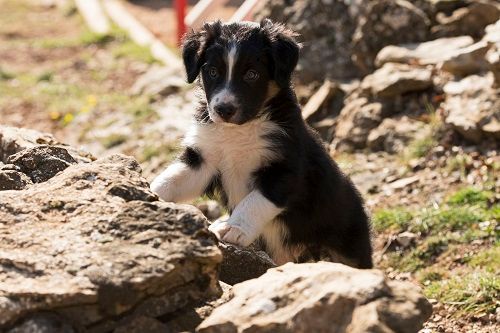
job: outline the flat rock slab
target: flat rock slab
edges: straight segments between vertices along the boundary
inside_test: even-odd
[[[247,281],[233,286],[233,299],[214,310],[211,315],[198,326],[198,332],[330,332],[334,333],[397,332],[417,332],[432,313],[432,306],[412,283],[386,280],[382,272],[375,270],[359,270],[335,263],[320,262],[311,264],[288,264],[270,270],[259,278]]]
[[[378,67],[388,63],[407,63],[405,64],[417,63],[421,65],[437,65],[449,59],[459,53],[465,48],[473,45],[474,41],[472,37],[468,36],[462,36],[458,37],[441,38],[431,41],[420,43],[406,44],[398,46],[391,45],[385,47],[378,53],[375,61]]]
[[[156,201],[157,197],[149,191],[148,184],[140,175],[140,168],[135,160],[121,155],[115,155],[91,163],[73,164],[46,182],[31,185],[23,191],[0,191],[0,331],[16,330],[25,325],[32,326],[40,322],[50,326],[53,322],[82,331],[106,332],[133,318],[143,316],[152,318],[164,315],[185,307],[189,303],[220,295],[220,290],[217,279],[217,269],[222,258],[215,237],[207,231],[207,219],[194,207]],[[36,320],[38,314],[44,315]]]
[[[373,95],[388,98],[390,98],[401,95],[405,93],[424,90],[432,86],[432,74],[431,70],[424,68],[413,67],[403,64],[399,64],[387,63],[381,68],[364,78],[361,84],[362,89],[370,91]]]

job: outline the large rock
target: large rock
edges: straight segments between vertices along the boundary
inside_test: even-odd
[[[486,55],[486,60],[488,61],[489,69],[493,72],[495,81],[495,85],[500,88],[500,47],[495,47],[490,50]]]
[[[484,35],[484,30],[486,26],[495,22],[500,19],[500,4],[494,0],[476,0],[471,2],[469,6],[457,9],[449,16],[442,13],[437,15],[437,20],[439,24],[432,28],[432,32],[435,37],[446,37],[468,35],[478,39]]]
[[[222,258],[214,237],[207,229],[207,221],[198,210],[190,206],[157,201],[157,196],[150,192],[147,182],[141,177],[139,164],[131,158],[115,155],[90,163],[74,164],[45,182],[31,185],[23,191],[0,191],[0,331],[24,332],[31,327],[40,328],[37,332],[43,332],[43,327],[67,327],[62,332],[93,330],[97,332],[108,332],[138,317],[160,317],[184,308],[191,303],[219,295],[220,291],[217,279],[218,266]]]
[[[482,76],[473,75],[458,81],[449,82],[444,88],[446,95],[446,100],[443,104],[443,108],[447,116],[445,122],[467,140],[475,143],[479,143],[485,138],[492,138],[495,140],[500,140],[500,90],[493,87],[493,79],[492,75]]]
[[[459,8],[465,7],[468,3],[468,0],[423,0],[423,1],[431,4],[433,13],[435,14],[439,12],[440,12],[446,15],[450,15],[454,12],[453,11]],[[411,1],[413,2],[423,2],[419,0],[418,0]],[[421,6],[419,3],[418,7],[420,8]]]
[[[198,327],[198,332],[348,332],[352,333],[379,332],[394,332],[405,333],[418,332],[422,325],[431,315],[432,306],[421,294],[417,287],[408,282],[390,281],[385,278],[382,272],[375,270],[358,270],[340,264],[321,262],[312,264],[288,264],[270,270],[259,278],[235,285],[232,290],[234,296],[230,301],[219,307]]]
[[[300,34],[300,40],[304,42],[299,62],[298,77],[303,82],[318,81],[322,82],[326,79],[343,79],[363,76],[373,70],[373,62],[378,51],[387,45],[424,41],[428,37],[430,29],[430,21],[424,13],[408,1],[398,0],[385,0],[381,1],[359,0],[350,1],[336,0],[316,0],[312,1],[300,0],[294,1],[280,0],[263,1],[263,6],[257,14],[257,19],[267,17],[283,23]]]
[[[441,69],[458,76],[465,76],[477,73],[487,68],[487,63],[485,59],[485,55],[489,48],[489,46],[486,42],[482,41],[457,51],[456,54],[451,55],[450,58],[443,61],[440,67]]]
[[[370,102],[366,97],[361,97],[348,102],[341,112],[336,126],[334,139],[332,143],[332,149],[340,151],[348,151],[353,149],[351,148],[365,148],[367,138],[371,130],[377,127],[383,119],[383,105],[378,102]]]
[[[351,40],[357,25],[357,19],[362,9],[360,3],[365,1],[356,1],[348,4],[340,0],[327,1],[321,0],[308,1],[304,0],[291,1],[283,0],[272,0],[263,2],[264,6],[257,14],[257,19],[268,17],[276,21],[285,23],[289,27],[300,34],[299,39],[305,42],[301,50],[301,56],[299,60],[298,73],[299,79],[304,82],[322,81],[327,78],[342,79],[360,76],[359,70],[354,66],[351,58],[352,54]]]
[[[362,89],[367,90],[373,95],[386,98],[390,98],[410,92],[424,90],[432,86],[433,83],[431,70],[424,68],[413,67],[408,65],[387,63],[381,68],[366,77],[361,84]]]
[[[215,309],[228,301],[232,298],[232,287],[220,281],[220,286],[223,292],[222,296],[197,303],[185,309],[168,316],[170,320],[164,321],[169,330],[161,333],[170,332],[174,333],[181,332],[194,332],[196,328],[204,319],[208,318]],[[146,326],[146,331],[143,330],[141,333],[149,333]]]
[[[486,55],[486,59],[489,65],[489,69],[493,72],[495,79],[495,83],[497,87],[500,87],[500,19],[495,24],[489,25],[486,29],[486,33],[483,39],[483,41],[491,45],[492,45],[490,49]]]
[[[485,40],[474,43],[473,39],[469,36],[442,38],[431,41],[418,44],[410,44],[398,46],[388,46],[381,50],[375,59],[378,66],[391,62],[410,64],[431,65],[456,75],[462,76],[477,73],[487,68],[487,63],[485,59],[485,55],[491,45]]]
[[[374,61],[378,52],[386,45],[395,45],[403,43],[424,41],[428,39],[430,31],[430,22],[426,14],[408,1],[380,0],[382,1],[368,1],[366,4],[366,14],[360,19],[354,35],[352,45],[354,62],[364,75],[373,71],[375,67]]]
[[[475,43],[472,37],[468,36],[441,38],[426,42],[420,43],[405,44],[398,46],[391,45],[384,47],[377,55],[375,62],[377,66],[381,66],[386,63],[392,62],[410,64],[429,65],[433,65],[438,68],[459,76],[464,76],[480,72],[488,68],[488,64],[486,54],[489,50],[500,48],[500,20],[496,24],[489,25],[486,29],[486,33],[482,40]]]
[[[462,36],[458,37],[442,38],[431,41],[420,43],[405,44],[398,46],[390,45],[385,47],[377,54],[375,62],[377,66],[381,66],[386,63],[392,62],[399,63],[426,65],[437,65],[454,56],[463,49],[474,44],[473,38],[469,36]]]
[[[423,139],[430,134],[429,128],[422,122],[408,118],[406,115],[401,117],[391,118],[384,119],[380,125],[369,133],[367,140],[367,146],[374,151],[378,151],[382,150],[391,153],[398,153],[402,152],[409,142],[413,140]]]

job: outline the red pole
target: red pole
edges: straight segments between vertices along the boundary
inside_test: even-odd
[[[185,0],[175,0],[175,4],[177,16],[177,37],[178,45],[180,45],[183,37],[186,32],[186,26],[184,22],[185,17],[186,13],[186,9],[187,1]]]

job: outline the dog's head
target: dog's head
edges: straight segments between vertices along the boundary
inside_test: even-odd
[[[242,124],[259,116],[264,112],[265,103],[283,89],[290,87],[291,75],[297,63],[299,54],[299,46],[294,38],[295,34],[280,24],[276,24],[267,19],[258,24],[249,22],[224,24],[219,21],[205,24],[201,31],[188,34],[184,39],[183,50],[183,58],[187,74],[188,83],[192,83],[201,73],[201,82],[205,92],[209,110],[210,119],[216,123],[223,123]]]

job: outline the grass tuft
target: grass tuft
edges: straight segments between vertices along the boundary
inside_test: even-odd
[[[473,271],[460,276],[453,276],[450,280],[436,281],[432,282],[424,290],[425,295],[430,298],[438,299],[443,303],[454,306],[457,310],[454,316],[459,316],[463,315],[470,316],[476,316],[489,313],[494,313],[497,306],[497,303],[500,298],[500,278],[497,274],[486,272]]]
[[[454,205],[462,205],[467,204],[471,205],[476,204],[487,204],[489,200],[493,195],[493,193],[489,191],[485,191],[472,187],[467,187],[460,190],[449,197],[448,203]]]
[[[375,213],[372,218],[372,222],[374,227],[376,231],[393,230],[402,230],[407,228],[413,218],[413,214],[406,210],[402,208],[397,208],[395,209],[386,209],[380,210]]]

